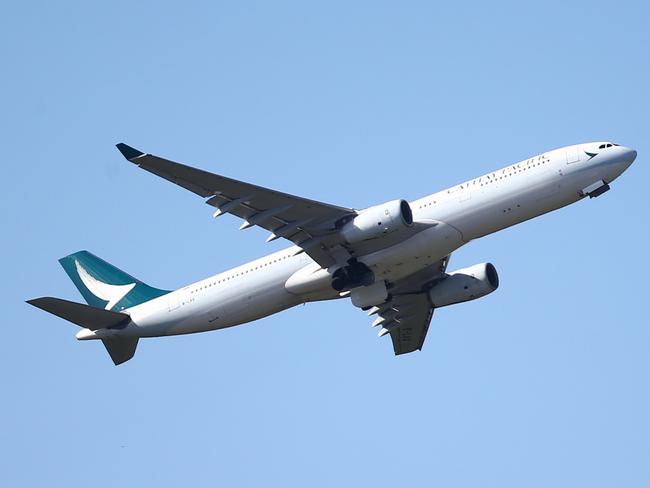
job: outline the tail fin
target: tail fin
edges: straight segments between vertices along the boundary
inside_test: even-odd
[[[81,293],[88,304],[94,307],[115,311],[122,310],[140,304],[169,293],[169,291],[155,288],[140,281],[98,257],[87,251],[80,251],[60,259],[59,261],[67,274]]]

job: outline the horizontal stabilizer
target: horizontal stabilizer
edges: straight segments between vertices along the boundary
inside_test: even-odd
[[[87,329],[94,330],[119,326],[130,322],[130,317],[125,314],[92,307],[87,305],[51,297],[43,297],[26,301],[31,305],[53,314]]]

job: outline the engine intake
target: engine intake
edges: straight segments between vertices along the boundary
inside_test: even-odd
[[[429,291],[429,298],[433,307],[438,308],[475,299],[480,298],[496,290],[499,285],[499,278],[495,267],[490,263],[483,263],[455,271],[449,274]]]
[[[343,225],[341,229],[341,234],[346,241],[350,244],[372,239],[379,238],[391,233],[401,231],[412,226],[413,222],[413,215],[409,203],[405,200],[395,200],[380,205],[374,206],[364,210],[352,220]]]

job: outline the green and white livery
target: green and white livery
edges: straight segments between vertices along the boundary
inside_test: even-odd
[[[378,336],[390,335],[395,355],[422,349],[434,309],[479,298],[496,290],[500,280],[493,264],[483,263],[447,273],[450,254],[468,242],[583,199],[601,196],[637,157],[634,150],[606,141],[569,146],[540,154],[411,202],[394,200],[362,210],[333,205],[279,192],[180,164],[118,144],[122,156],[139,167],[199,195],[214,209],[214,217],[229,213],[243,219],[241,230],[257,226],[269,231],[268,241],[283,238],[293,242],[291,247],[173,291],[153,288],[85,250],[62,258],[60,262],[88,305],[51,297],[36,298],[27,302],[80,326],[78,340],[102,340],[115,364],[122,364],[134,355],[139,339],[216,330],[248,322],[309,301],[349,298],[353,305],[377,316],[372,325],[379,328]]]
[[[60,263],[88,304],[94,307],[117,311],[123,310],[169,293],[169,291],[153,288],[87,251],[80,251],[60,259]]]

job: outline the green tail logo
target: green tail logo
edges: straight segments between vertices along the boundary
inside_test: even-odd
[[[87,251],[80,251],[60,259],[59,261],[67,274],[73,282],[89,305],[108,310],[118,311],[132,307],[169,293],[169,291],[155,288],[144,283],[107,262]]]

